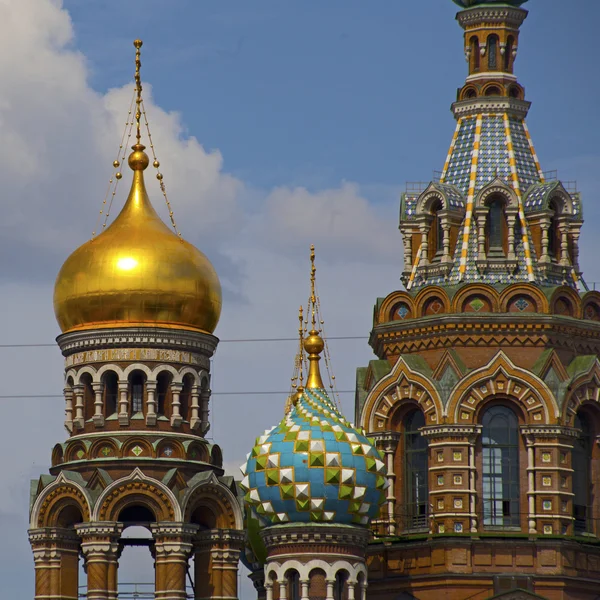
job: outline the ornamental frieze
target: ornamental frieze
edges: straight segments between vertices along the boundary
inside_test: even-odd
[[[83,364],[100,362],[141,361],[150,361],[172,363],[178,363],[191,365],[204,366],[207,361],[202,355],[184,351],[166,349],[146,348],[108,348],[106,349],[92,350],[75,353],[65,358],[65,367],[69,367]]]

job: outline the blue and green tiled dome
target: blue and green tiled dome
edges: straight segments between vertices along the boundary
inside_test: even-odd
[[[311,340],[323,342],[315,330],[305,342],[305,347],[309,353],[310,369],[307,388],[298,393],[291,408],[281,423],[258,438],[242,470],[244,477],[242,482],[247,506],[265,526],[281,523],[329,523],[366,525],[378,514],[380,505],[384,500],[384,491],[387,486],[385,465],[379,452],[369,440],[343,417],[328,397],[318,372],[319,350],[307,343]]]

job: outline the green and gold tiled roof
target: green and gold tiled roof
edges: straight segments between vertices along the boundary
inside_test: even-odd
[[[328,397],[327,393],[323,388],[302,390],[291,410],[279,424],[258,438],[242,470],[244,476],[242,486],[246,493],[245,501],[265,524],[296,522],[319,522],[366,525],[377,515],[384,498],[383,492],[386,487],[385,466],[381,456],[372,443],[343,417]]]

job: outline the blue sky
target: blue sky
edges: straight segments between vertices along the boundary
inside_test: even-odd
[[[340,390],[353,390],[356,368],[374,357],[367,344],[374,301],[398,288],[403,255],[397,226],[399,195],[406,181],[429,180],[433,170],[442,168],[455,124],[449,108],[466,75],[461,31],[454,19],[457,7],[449,0],[288,2],[263,1],[131,0],[119,3],[95,0],[0,0],[0,179],[3,183],[3,216],[0,231],[0,344],[50,343],[59,332],[52,311],[52,284],[62,262],[93,230],[131,96],[135,37],[144,39],[142,72],[147,108],[170,199],[184,237],[206,252],[215,265],[225,289],[222,319],[216,332],[221,339],[294,337],[298,306],[308,295],[308,246],[317,244],[317,278],[329,336],[365,336],[360,340],[330,341],[332,361]],[[533,104],[528,123],[543,169],[557,169],[564,180],[578,179],[584,203],[581,262],[587,281],[600,281],[598,246],[600,169],[598,98],[600,48],[595,41],[600,5],[596,0],[529,0],[530,15],[522,29],[516,72]],[[32,597],[33,565],[26,537],[29,479],[47,471],[52,445],[64,439],[62,398],[7,400],[0,428],[0,455],[5,456],[0,489],[0,576],[4,594],[18,600]],[[223,448],[228,472],[235,475],[254,438],[281,418],[286,395],[250,395],[246,392],[288,390],[296,344],[221,344],[213,364],[212,390],[245,394],[212,397],[212,436]],[[57,348],[0,348],[0,371],[6,394],[62,394],[63,360]],[[141,568],[131,556],[127,565],[132,578],[147,579],[152,569],[147,560]],[[166,215],[156,183],[148,182],[152,201]],[[344,414],[353,417],[353,393],[341,395]],[[131,176],[125,172],[113,216],[124,199]]]

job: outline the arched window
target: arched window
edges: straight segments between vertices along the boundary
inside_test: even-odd
[[[95,407],[94,403],[95,399],[95,394],[92,385],[92,378],[89,373],[85,373],[80,377],[80,382],[84,387],[84,394],[83,398],[84,406],[84,420],[86,421],[92,418],[95,412]]]
[[[287,571],[288,591],[288,600],[300,600],[301,596],[300,589],[300,579],[298,571],[294,570]]]
[[[431,213],[433,217],[430,228],[429,237],[429,246],[430,260],[440,259],[443,254],[443,249],[444,233],[442,225],[442,220],[439,215],[439,211],[443,209],[441,201],[437,200],[432,206]]]
[[[194,382],[193,376],[190,374],[186,374],[183,379],[183,388],[180,394],[180,414],[183,420],[188,420],[188,411],[190,410],[191,400],[191,393]]]
[[[479,42],[477,37],[471,37],[471,47],[472,65],[474,71],[479,71],[480,67],[480,49]]]
[[[116,373],[112,371],[108,371],[103,375],[104,389],[104,399],[105,417],[115,414],[117,412],[118,400],[118,378]]]
[[[573,512],[575,533],[591,532],[592,501],[591,495],[592,437],[588,420],[583,415],[577,414],[574,421],[575,428],[582,431],[574,444],[572,455],[573,483]]]
[[[421,435],[419,429],[425,426],[425,419],[421,410],[415,409],[404,418],[404,463],[405,485],[405,506],[407,518],[406,529],[426,529],[428,525],[427,520],[429,503],[428,476],[428,445],[427,438]]]
[[[490,70],[498,68],[497,67],[498,40],[498,38],[496,35],[490,35],[488,38],[488,46],[487,50],[488,54],[488,67]]]
[[[162,371],[157,377],[157,388],[156,393],[157,403],[157,407],[156,411],[158,415],[165,416],[169,416],[166,414],[167,408],[167,400],[170,393],[170,386],[172,377],[170,373]]]
[[[334,600],[344,600],[347,598],[347,594],[344,593],[347,579],[347,575],[346,571],[338,571],[335,577],[334,592],[333,596]]]
[[[516,527],[520,526],[519,504],[520,496],[519,473],[519,434],[518,421],[515,414],[510,408],[503,406],[494,406],[485,411],[482,421],[482,480],[483,520],[484,526],[507,527]]]
[[[511,36],[509,36],[506,44],[504,58],[504,71],[510,71],[511,62],[514,45],[514,38]]]
[[[132,411],[133,414],[143,412],[143,402],[144,392],[145,374],[139,371],[134,371],[130,376],[129,380]]]
[[[488,245],[488,257],[504,257],[504,242],[506,235],[507,226],[503,200],[499,198],[495,198],[489,204],[489,211],[486,224],[486,238]]]
[[[558,221],[557,217],[559,212],[555,201],[550,201],[549,207],[553,214],[550,218],[550,222],[548,232],[548,254],[552,260],[559,260],[560,244],[559,240],[560,240],[558,228]]]

